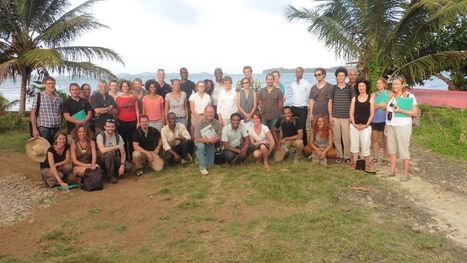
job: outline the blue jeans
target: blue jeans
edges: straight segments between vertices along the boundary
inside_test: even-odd
[[[54,138],[55,134],[59,131],[59,127],[55,128],[39,127],[38,129],[40,136],[46,139],[52,146],[54,143]]]
[[[199,167],[201,170],[214,165],[215,149],[214,144],[208,144],[200,143],[196,142],[195,144],[197,148],[196,150],[196,154],[199,162]]]
[[[273,131],[272,130],[275,126],[276,123],[279,118],[278,116],[277,118],[275,118],[271,120],[267,120],[263,119],[262,123],[268,127],[269,129],[269,130]]]

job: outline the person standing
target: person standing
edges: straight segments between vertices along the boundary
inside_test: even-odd
[[[214,72],[215,79],[214,83],[214,87],[212,92],[211,95],[212,104],[215,110],[215,111],[217,117],[217,107],[218,97],[221,90],[223,90],[223,72],[221,68],[216,68]]]
[[[306,123],[308,112],[308,106],[309,102],[308,98],[310,93],[311,88],[311,84],[303,78],[304,70],[302,67],[297,67],[295,71],[295,75],[296,79],[291,85],[289,89],[286,89],[286,98],[289,100],[285,102],[285,106],[291,106],[293,115],[297,117],[301,127],[304,127],[303,132],[303,141],[306,146],[307,142]]]
[[[348,71],[348,78],[349,80],[347,84],[348,87],[353,89],[356,95],[358,92],[357,82],[358,74],[357,69],[353,68],[352,68]]]
[[[350,149],[352,156],[352,160],[351,169],[356,169],[356,164],[359,154],[365,159],[365,166],[364,170],[367,172],[371,172],[370,161],[370,156],[371,134],[372,130],[371,125],[374,115],[374,100],[370,93],[370,83],[365,80],[357,80],[358,95],[352,98],[350,109],[350,143],[351,141]]]
[[[262,117],[262,121],[268,128],[270,131],[274,127],[276,122],[280,116],[283,103],[283,98],[282,94],[279,89],[275,88],[273,85],[274,80],[274,76],[270,73],[266,75],[266,80],[267,86],[260,90],[258,97],[259,105],[261,112]]]
[[[136,96],[130,93],[130,86],[128,81],[122,81],[120,87],[121,91],[122,91],[121,95],[117,97],[116,101],[117,107],[118,133],[122,136],[125,146],[126,160],[132,160],[133,146],[132,139],[137,127],[140,113],[139,111],[138,100]]]
[[[63,102],[62,106],[63,118],[65,119],[67,128],[67,134],[70,134],[73,129],[77,125],[89,126],[89,123],[92,118],[93,114],[91,106],[87,100],[79,97],[79,92],[80,88],[77,83],[71,83],[69,86],[69,90],[70,96]]]
[[[109,95],[112,96],[116,101],[116,98],[122,93],[119,91],[118,84],[117,80],[111,80],[109,83]]]
[[[140,115],[139,118],[140,127],[138,127],[133,135],[132,143],[134,150],[132,154],[133,160],[133,164],[135,168],[137,177],[143,175],[143,163],[147,162],[153,171],[160,171],[164,168],[163,161],[159,155],[161,147],[161,133],[155,128],[149,126],[149,119],[147,115]]]
[[[387,104],[386,126],[384,131],[387,136],[388,144],[388,153],[390,156],[390,168],[387,176],[391,177],[395,176],[396,170],[397,154],[401,160],[402,158],[403,168],[403,174],[399,179],[399,181],[404,182],[410,179],[409,173],[410,157],[409,147],[412,130],[412,117],[418,116],[418,108],[415,96],[407,91],[405,87],[405,78],[401,76],[395,76],[392,81],[392,93]]]
[[[180,161],[182,165],[189,163],[189,159],[192,159],[191,155],[193,151],[193,142],[191,138],[190,134],[186,128],[182,123],[177,122],[177,116],[174,112],[170,112],[167,116],[167,125],[162,128],[161,133],[162,140],[162,144],[164,151],[164,160],[168,165],[172,165],[176,161]]]
[[[229,167],[232,162],[236,161],[241,167],[245,166],[244,162],[250,153],[250,144],[248,132],[244,125],[241,125],[241,115],[238,113],[233,113],[230,117],[230,123],[223,128],[222,133],[223,151],[225,159],[225,167]]]
[[[142,99],[147,93],[147,91],[146,90],[141,87],[143,87],[142,80],[139,78],[135,78],[132,83],[132,86],[131,93],[137,97],[138,101],[138,108],[140,113],[144,112],[143,111],[143,108]]]
[[[382,77],[377,80],[377,90],[374,97],[375,105],[375,112],[372,124],[372,132],[373,158],[371,163],[377,163],[379,154],[380,146],[379,140],[380,134],[382,134],[383,140],[383,155],[382,164],[389,164],[389,158],[387,150],[387,138],[384,132],[385,123],[386,117],[386,110],[387,100],[389,99],[390,93],[387,89],[387,82],[385,78]]]
[[[285,86],[284,84],[280,82],[280,72],[278,70],[274,70],[270,73],[274,75],[274,87],[279,88],[283,96],[285,93]]]
[[[85,83],[81,85],[80,90],[80,97],[86,99],[90,104],[90,98],[92,91],[91,86],[89,84]]]
[[[207,168],[208,168],[214,165],[215,149],[215,144],[220,141],[222,132],[221,127],[218,121],[214,117],[214,108],[210,105],[205,107],[203,118],[197,123],[195,131],[194,140],[196,147],[197,147],[196,154],[199,164],[200,171],[203,176],[209,174]]]
[[[326,70],[323,68],[318,68],[314,70],[314,75],[318,83],[313,86],[310,91],[309,98],[309,107],[308,118],[311,122],[312,126],[315,121],[314,118],[319,115],[325,116],[326,120],[330,119],[329,118],[328,105],[329,98],[328,100],[328,94],[333,86],[325,80],[326,76]]]
[[[156,92],[160,89],[159,83],[153,80],[146,81],[146,86],[148,90],[148,94],[142,98],[143,108],[143,113],[149,117],[149,126],[156,128],[160,131],[164,125],[165,114],[164,111],[164,99]]]
[[[244,66],[243,71],[244,78],[248,79],[250,83],[251,87],[251,89],[255,92],[259,92],[261,88],[261,82],[253,77],[253,71],[251,66]],[[236,90],[238,91],[242,88],[241,81],[240,79],[236,84]]]
[[[194,134],[195,128],[198,122],[202,120],[206,106],[210,105],[211,104],[211,100],[209,95],[204,92],[205,90],[205,85],[203,81],[198,81],[196,85],[196,93],[192,94],[189,99],[191,112],[192,116],[191,115],[192,124],[191,128],[192,134]]]
[[[189,73],[187,69],[188,68],[182,67],[179,72],[180,72],[180,87],[181,91],[185,92],[186,96],[185,97],[186,102],[188,103],[188,99],[195,91],[195,83],[188,79]],[[188,109],[188,115],[184,115],[188,118],[186,120],[185,125],[189,130],[191,126],[191,112],[189,106]],[[176,114],[180,117],[182,115]]]
[[[175,113],[177,117],[177,122],[182,124],[186,126],[187,124],[187,117],[189,116],[187,94],[183,91],[181,91],[180,84],[180,80],[174,79],[172,82],[172,92],[168,93],[165,98],[165,105],[166,121],[169,113],[171,112]]]
[[[344,83],[347,75],[347,70],[343,67],[336,68],[335,74],[337,83],[330,91],[328,95],[328,102],[329,122],[332,128],[334,145],[335,145],[337,154],[336,163],[342,163],[343,159],[347,164],[351,164],[350,153],[350,120],[349,122],[350,115],[349,113],[351,100],[355,95],[354,89],[351,88]]]
[[[32,105],[31,114],[32,136],[36,137],[40,136],[46,139],[51,145],[54,144],[54,136],[59,130],[62,118],[61,109],[62,99],[56,92],[56,87],[55,89],[56,82],[53,77],[48,76],[43,78],[43,81],[45,88],[44,92],[39,92]]]
[[[117,111],[116,105],[115,101],[113,97],[109,95],[106,89],[107,84],[105,80],[100,80],[98,83],[98,90],[91,98],[91,106],[94,111],[95,117],[95,130],[96,134],[100,133],[104,128],[105,123],[107,119],[113,119]]]
[[[237,95],[234,89],[232,89],[232,80],[230,76],[226,76],[223,78],[224,88],[219,94],[218,101],[218,105],[217,109],[218,119],[222,127],[227,126],[230,122],[230,116],[237,111],[236,99]]]
[[[257,93],[252,91],[250,88],[250,83],[248,79],[244,78],[241,80],[242,88],[237,93],[236,104],[237,102],[237,107],[238,111],[241,115],[243,124],[248,128],[253,125],[251,121],[252,115],[256,111],[257,107]]]
[[[171,92],[172,89],[170,85],[165,82],[165,73],[164,69],[158,69],[157,72],[157,81],[160,87],[157,90],[157,94],[161,96],[163,98],[165,98],[166,95]]]

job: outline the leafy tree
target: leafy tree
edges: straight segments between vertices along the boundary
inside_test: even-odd
[[[308,23],[308,31],[315,35],[340,57],[349,60],[357,60],[359,72],[374,83],[378,77],[399,74],[404,75],[410,84],[426,79],[427,74],[462,63],[467,57],[465,46],[460,49],[438,49],[428,53],[420,52],[429,45],[433,34],[440,31],[446,24],[467,13],[467,0],[333,0],[314,0],[318,4],[311,8],[296,8],[290,5],[286,11],[286,17],[289,21],[302,20]]]
[[[69,74],[73,77],[80,77],[84,76],[97,78],[110,77],[115,77],[110,71],[91,62],[96,59],[106,59],[124,64],[119,55],[111,49],[93,46],[70,46],[70,44],[85,32],[101,28],[106,28],[106,26],[96,21],[94,17],[86,11],[98,0],[89,0],[71,9],[69,0],[0,0],[0,83],[6,79],[21,77],[21,88],[19,113],[23,115],[25,108],[26,90],[33,73],[37,73],[39,77],[54,72],[61,74]]]

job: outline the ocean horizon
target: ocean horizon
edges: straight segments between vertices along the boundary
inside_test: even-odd
[[[54,76],[57,82],[56,89],[67,92],[69,84],[74,82],[80,85],[86,83],[90,84],[94,92],[97,88],[98,79],[82,78],[73,79],[68,76]],[[10,79],[0,84],[0,94],[10,101],[18,100],[20,96],[20,87],[21,83],[19,78],[16,82]],[[432,77],[424,82],[424,85],[415,85],[414,88],[430,89],[437,90],[447,90],[448,85],[436,77]],[[143,83],[148,80],[156,78],[156,73],[147,73],[132,74],[122,73],[116,75],[121,79],[125,79],[130,81],[136,78],[142,79]],[[206,79],[214,79],[214,75],[207,73],[191,73],[188,78],[194,82]],[[295,73],[282,73],[280,81],[285,85],[288,86],[295,80]],[[239,73],[232,74],[224,73],[224,76],[228,75],[232,77],[234,84],[239,80],[243,78],[243,74]],[[308,73],[306,72],[303,77],[312,84],[316,84],[316,80],[312,73]],[[171,79],[180,78],[179,73],[166,73],[166,82],[170,83]],[[262,86],[265,86],[265,73],[252,74],[257,79],[261,81]],[[325,80],[332,84],[336,84],[333,72],[328,73]],[[27,97],[26,102],[26,110],[29,111],[34,97]],[[18,104],[9,109],[9,111],[18,111]],[[32,78],[33,82],[36,79]]]

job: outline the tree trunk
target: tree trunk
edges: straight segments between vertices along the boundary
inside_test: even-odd
[[[19,109],[18,114],[23,115],[24,115],[26,106],[26,96],[27,86],[29,82],[30,74],[26,73],[21,76],[21,88],[20,92]]]
[[[434,75],[436,76],[436,77],[444,81],[448,86],[448,90],[458,90],[458,89],[454,82],[450,79],[446,77],[441,74],[438,73]]]

